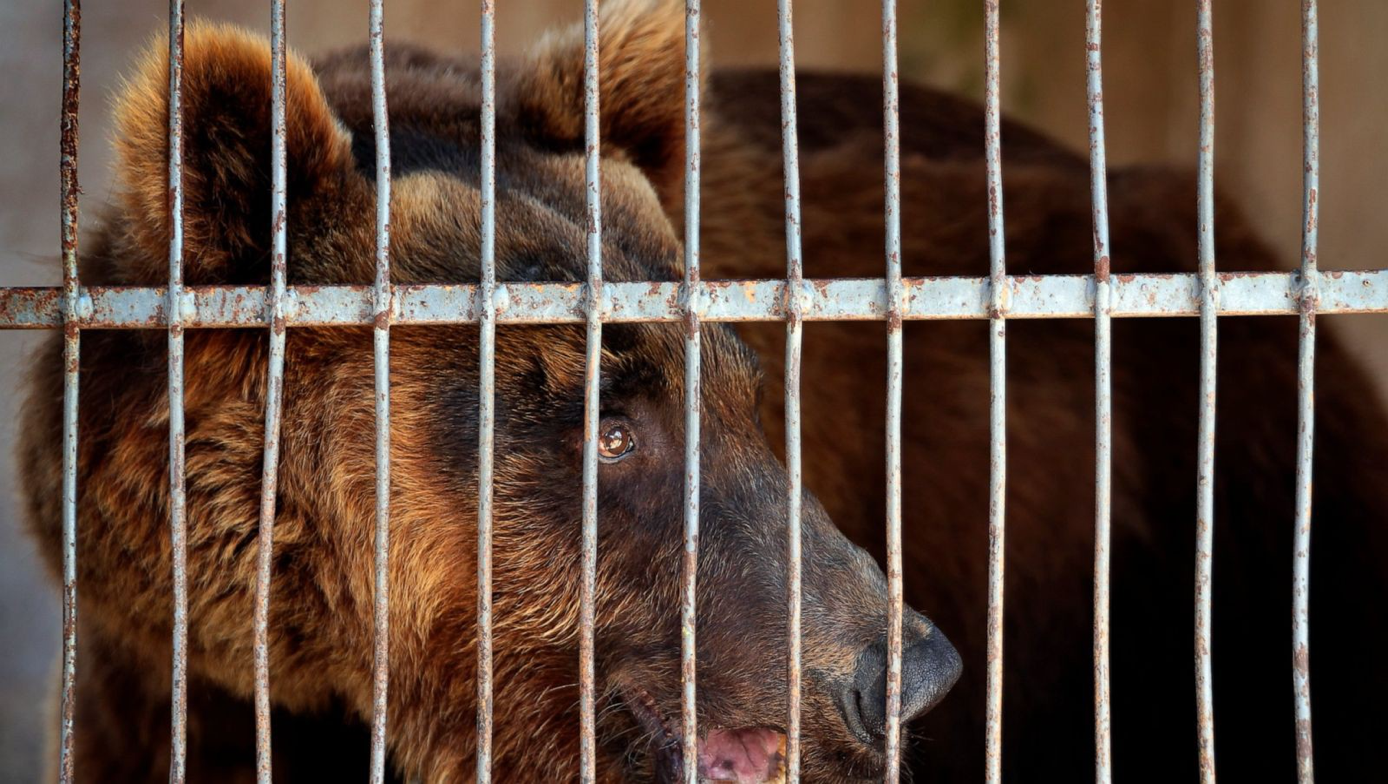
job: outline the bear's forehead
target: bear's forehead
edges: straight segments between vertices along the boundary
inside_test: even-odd
[[[588,213],[583,198],[582,161],[571,156],[541,158],[530,154],[498,164],[498,181],[495,200],[495,252],[497,279],[504,282],[581,281],[588,279]],[[397,281],[415,283],[453,283],[478,279],[480,273],[482,201],[475,173],[434,169],[412,169],[392,176],[392,275]],[[682,248],[644,181],[636,182],[629,167],[605,166],[601,263],[604,279],[612,281],[675,281],[681,278]],[[499,173],[503,170],[528,169],[523,185]]]
[[[480,103],[475,68],[407,51],[400,62],[387,64],[391,144],[393,259],[396,279],[411,282],[454,282],[479,277],[481,196]],[[539,139],[515,112],[507,111],[504,95],[497,117],[495,187],[497,276],[501,281],[580,281],[587,278],[587,228],[589,224],[583,150],[558,148]],[[608,280],[677,280],[682,276],[680,245],[648,182],[632,165],[604,158],[602,169],[603,275]],[[320,63],[318,69],[328,102],[349,135],[357,171],[369,180],[375,177],[375,142],[369,86],[361,61],[350,55]]]
[[[478,279],[481,236],[480,90],[475,66],[406,47],[393,47],[387,67],[391,141],[393,278],[406,282],[443,283]],[[579,281],[586,280],[588,212],[583,149],[557,146],[537,136],[511,103],[512,77],[504,66],[498,78],[495,189],[497,278],[501,281]],[[602,165],[603,275],[609,281],[676,281],[682,278],[682,248],[649,182],[630,164],[605,158]],[[683,389],[683,328],[678,325],[610,325],[604,335],[604,365],[642,385],[656,383],[670,391]],[[359,173],[374,178],[375,155],[369,67],[364,52],[351,52],[319,62],[316,67],[327,100],[352,140],[352,151]],[[705,325],[703,373],[729,399],[753,400],[761,380],[758,359],[726,326]],[[549,352],[555,370],[582,380],[582,351]]]

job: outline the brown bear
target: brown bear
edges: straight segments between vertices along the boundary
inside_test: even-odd
[[[149,780],[166,776],[171,576],[169,567],[164,337],[158,332],[91,332],[84,339],[81,413],[80,670],[76,769],[91,780]],[[498,331],[494,584],[496,715],[494,774],[506,781],[569,781],[577,775],[578,560],[585,350],[582,328],[535,326]],[[476,582],[477,331],[471,326],[393,331],[390,706],[391,767],[403,776],[456,781],[473,772]],[[601,780],[679,771],[679,593],[683,460],[683,325],[614,324],[603,343],[597,651]],[[337,723],[371,716],[373,455],[370,331],[297,329],[288,337],[270,641],[273,701],[285,713],[337,712]],[[704,330],[703,470],[699,621],[700,772],[760,782],[781,767],[786,625],[785,521],[788,478],[757,424],[758,360],[725,326]],[[250,696],[257,517],[266,334],[258,331],[190,331],[186,338],[186,378],[191,778],[229,780],[252,759],[225,750],[242,737],[229,722],[248,717],[222,701]],[[187,31],[183,86],[187,284],[265,282],[268,271],[269,53],[264,40],[236,30],[197,25]],[[878,565],[837,530],[813,496],[804,496],[804,771],[815,778],[881,775],[887,586]],[[401,47],[389,60],[393,140],[392,273],[396,283],[467,281],[478,277],[477,91],[450,63]],[[374,264],[372,141],[365,60],[351,55],[326,63],[318,74],[296,58],[288,75],[290,281],[300,284],[349,283],[369,276]],[[581,70],[580,47],[562,38],[531,67],[506,73],[499,121],[497,263],[502,280],[581,281],[585,270],[584,157],[564,134],[581,119],[568,94]],[[671,14],[609,18],[605,135],[614,152],[604,164],[604,273],[610,280],[679,280],[682,248],[640,163],[660,167],[679,152],[680,107],[660,94],[684,78],[675,60],[646,76]],[[170,223],[166,193],[166,44],[158,42],[118,101],[119,206],[84,255],[84,279],[93,285],[156,285],[163,278]],[[909,717],[934,706],[958,677],[960,658],[943,634],[913,611],[905,624],[903,711]],[[56,377],[43,361],[24,450],[35,528],[47,544],[57,543],[59,468],[47,445],[59,410],[48,404]],[[274,746],[312,766],[338,754],[331,739],[312,747],[291,734]],[[274,767],[286,779],[325,774],[289,761]]]
[[[372,369],[369,330],[296,328],[289,332],[270,631],[276,777],[287,781],[363,775],[371,703]],[[85,332],[82,344],[77,771],[82,780],[162,780],[168,759],[170,593],[164,336],[158,332]],[[1075,781],[1093,776],[1090,604],[1093,527],[1093,328],[1087,322],[1010,324],[1005,759],[1008,781]],[[473,769],[477,352],[475,327],[393,328],[390,769],[402,779],[470,780]],[[583,331],[553,326],[498,329],[495,593],[497,779],[511,782],[577,778],[577,634]],[[1115,775],[1125,781],[1189,780],[1195,771],[1193,621],[1197,331],[1191,319],[1114,325],[1113,710]],[[604,331],[602,417],[614,445],[601,465],[597,654],[600,776],[604,781],[666,779],[678,768],[678,596],[683,373],[678,325],[611,325]],[[987,530],[987,337],[980,323],[908,323],[904,427],[906,598],[933,618],[908,614],[906,704],[918,739],[909,756],[915,780],[976,781],[982,772]],[[780,324],[704,328],[704,470],[699,609],[700,764],[746,744],[737,775],[755,782],[784,722],[785,473],[775,453],[782,440]],[[882,324],[808,324],[804,374],[805,516],[805,781],[880,778],[885,584],[877,565],[840,534],[881,555],[885,344]],[[1290,600],[1296,336],[1289,319],[1221,320],[1214,652],[1219,771],[1232,782],[1292,779]],[[253,769],[251,620],[268,337],[261,330],[187,333],[190,775],[196,780],[244,780]],[[1371,779],[1371,744],[1384,735],[1382,581],[1388,424],[1364,374],[1329,335],[1319,345],[1312,659],[1319,766],[1326,781]],[[612,280],[679,280],[683,173],[683,17],[677,4],[610,4],[602,24],[604,272]],[[265,41],[231,29],[189,29],[184,89],[187,283],[263,284],[269,277],[269,54]],[[497,252],[502,281],[582,281],[585,263],[581,36],[570,30],[499,73]],[[478,88],[474,64],[391,45],[387,65],[393,169],[392,274],[396,284],[478,279]],[[373,276],[373,145],[368,64],[360,50],[289,68],[290,282],[303,285],[369,282]],[[881,88],[876,78],[799,75],[805,269],[811,278],[882,275]],[[774,72],[718,72],[708,80],[703,125],[705,278],[778,278],[784,265],[779,113]],[[983,275],[988,267],[981,111],[949,97],[909,86],[902,91],[904,262],[907,275]],[[156,42],[118,102],[119,201],[83,252],[84,283],[157,286],[167,269],[165,54]],[[1029,130],[1004,126],[1008,264],[1013,273],[1086,273],[1092,256],[1086,162]],[[1110,181],[1114,273],[1191,270],[1195,256],[1194,180],[1178,172],[1113,171]],[[55,339],[39,360],[21,449],[33,528],[55,568],[59,558],[60,344]],[[1273,257],[1224,204],[1216,227],[1221,270],[1270,268]]]

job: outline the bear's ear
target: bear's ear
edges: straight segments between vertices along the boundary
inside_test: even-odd
[[[271,53],[267,38],[230,26],[194,23],[186,27],[181,91],[185,281],[194,284],[259,282],[268,279],[271,236]],[[128,252],[118,263],[127,282],[150,284],[167,278],[167,253],[172,229],[168,163],[169,78],[167,37],[159,36],[146,51],[115,102],[117,181]],[[334,116],[310,67],[293,52],[286,55],[286,178],[291,230],[295,230],[294,215],[325,214],[324,199],[346,198],[356,177],[348,134]]]
[[[663,195],[681,184],[685,134],[685,17],[682,3],[672,0],[614,0],[603,5],[599,20],[600,131],[603,155],[626,158],[642,169]],[[582,148],[584,136],[584,38],[581,24],[546,37],[524,67],[516,92],[522,124],[532,133],[553,144]]]

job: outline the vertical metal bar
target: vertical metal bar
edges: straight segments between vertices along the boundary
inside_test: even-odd
[[[801,638],[802,586],[801,563],[801,518],[802,496],[800,387],[801,376],[803,259],[802,254],[800,193],[792,0],[778,0],[779,70],[785,188],[785,224],[787,253],[785,395],[786,464],[788,476],[787,525],[788,574],[787,579],[788,638],[787,667],[787,759],[788,781],[799,781],[802,653]]]
[[[887,782],[898,781],[900,762],[903,598],[901,539],[901,415],[903,374],[903,305],[900,176],[899,98],[897,63],[897,0],[882,0],[884,154],[884,187],[888,362],[886,414],[886,518],[888,601],[887,634],[886,721]]]
[[[1201,346],[1197,505],[1197,551],[1195,573],[1195,657],[1198,748],[1201,784],[1215,784],[1214,729],[1211,659],[1212,576],[1214,536],[1214,507],[1218,282],[1215,259],[1214,186],[1215,109],[1212,16],[1211,0],[1198,0],[1198,63],[1200,106],[1197,207],[1198,211],[1198,249],[1201,290],[1200,340]]]
[[[478,541],[477,584],[478,589],[477,718],[476,776],[478,784],[490,783],[493,721],[492,574],[493,481],[495,406],[495,187],[496,175],[495,152],[495,6],[493,0],[481,0],[481,167],[480,180],[481,202],[481,284],[479,288],[479,382]]]
[[[1002,171],[1001,165],[999,0],[985,0],[985,156],[989,201],[990,314],[989,326],[990,378],[989,572],[987,640],[986,757],[986,781],[990,784],[1000,784],[1002,751],[1003,654],[1005,562],[1006,423],[1006,277]]]
[[[584,76],[586,160],[585,164],[588,268],[586,320],[586,344],[581,557],[580,638],[580,777],[583,784],[592,784],[596,779],[595,740],[594,637],[597,545],[597,442],[600,421],[599,386],[602,330],[602,207],[601,203],[599,85],[599,21],[597,0],[585,0],[585,49]]]
[[[390,491],[390,380],[389,347],[392,304],[389,263],[391,187],[390,139],[385,88],[383,22],[383,0],[371,0],[369,27],[376,172],[376,269],[373,336],[376,436],[376,468],[375,485],[376,505],[374,599],[373,704],[370,778],[373,784],[383,784],[385,777],[389,665],[388,650],[389,630],[388,575]]]
[[[1296,510],[1293,571],[1293,636],[1296,745],[1299,783],[1310,784],[1314,779],[1309,654],[1309,586],[1314,418],[1314,375],[1318,286],[1317,250],[1318,232],[1319,146],[1318,10],[1316,0],[1303,0],[1303,156],[1304,182],[1303,243],[1301,273],[1298,399],[1299,421],[1296,479]]]
[[[700,0],[686,0],[686,39],[685,109],[686,155],[684,216],[685,222],[685,507],[681,613],[682,731],[684,779],[688,784],[698,784],[698,751],[696,661],[696,587],[698,556],[700,478],[701,386],[700,270],[699,265],[700,241],[701,154],[700,117]]]
[[[272,229],[271,282],[268,298],[270,328],[262,480],[259,516],[256,589],[254,613],[254,696],[256,719],[257,780],[259,784],[271,784],[271,741],[269,671],[269,608],[273,555],[273,527],[275,519],[286,329],[284,310],[287,262],[286,155],[285,0],[271,0],[271,112]]]
[[[183,63],[183,0],[170,0],[169,31],[169,154],[168,181],[171,230],[169,249],[168,326],[168,370],[170,481],[170,532],[174,603],[172,635],[171,736],[170,783],[180,784],[184,781],[186,764],[187,640],[187,614],[185,472],[183,296],[183,185],[181,88]]]
[[[1101,63],[1101,0],[1087,0],[1086,33],[1090,155],[1095,269],[1096,467],[1094,586],[1094,642],[1096,781],[1100,784],[1111,782],[1109,653],[1111,458],[1111,348],[1110,259]]]
[[[77,482],[77,425],[80,355],[78,251],[78,115],[80,91],[80,0],[64,0],[64,68],[60,152],[61,206],[61,237],[64,293],[64,361],[62,529],[63,551],[63,648],[60,727],[60,781],[69,784],[73,781],[73,734],[74,730],[77,616],[76,576]]]

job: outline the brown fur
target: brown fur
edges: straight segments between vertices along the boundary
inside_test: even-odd
[[[291,778],[305,758],[361,770],[361,723],[370,716],[373,477],[370,334],[364,330],[294,330],[289,333],[271,628],[277,777]],[[166,763],[170,596],[164,335],[158,333],[83,333],[78,776],[159,780]],[[1006,751],[1009,780],[1073,780],[1090,775],[1089,582],[1092,534],[1092,328],[1086,322],[1010,324]],[[475,329],[392,329],[392,768],[432,780],[470,777],[473,717],[476,379]],[[499,329],[496,581],[497,778],[506,781],[575,778],[578,573],[576,463],[579,431],[551,432],[572,413],[584,361],[581,330],[553,327]],[[1124,781],[1190,779],[1194,762],[1191,633],[1196,346],[1191,321],[1115,324],[1114,765]],[[1288,623],[1295,338],[1285,320],[1222,321],[1215,636],[1220,772],[1235,781],[1286,780],[1291,769]],[[987,464],[987,338],[981,324],[908,324],[905,434],[907,596],[960,645],[967,673],[955,693],[919,725],[918,779],[976,780],[981,766]],[[186,344],[193,777],[236,781],[250,769],[250,637],[267,341],[260,331],[189,331]],[[631,414],[661,423],[642,433],[664,461],[604,474],[599,614],[601,777],[612,781],[650,773],[619,694],[642,683],[662,702],[676,699],[678,518],[658,530],[631,529],[679,485],[682,371],[677,327],[608,327],[603,377],[635,379]],[[1385,636],[1380,617],[1357,609],[1383,594],[1374,564],[1386,550],[1379,527],[1388,472],[1388,423],[1332,334],[1319,347],[1315,636],[1317,737],[1324,776],[1362,779],[1385,685],[1373,658]],[[885,343],[881,324],[810,324],[805,331],[805,480],[823,503],[807,502],[806,581],[829,598],[807,599],[806,656],[811,672],[840,673],[882,621],[880,588],[836,542],[829,516],[855,541],[880,552]],[[609,279],[677,279],[684,30],[672,3],[638,14],[633,4],[607,12],[603,25],[605,271]],[[189,28],[185,94],[188,283],[265,281],[269,277],[268,54],[262,40],[219,28]],[[396,282],[457,282],[477,279],[476,92],[471,66],[396,47],[388,65],[394,170],[392,273]],[[570,31],[500,74],[498,260],[502,280],[582,279],[581,45]],[[358,170],[371,156],[369,84],[360,52],[290,67],[290,279],[297,284],[359,283],[371,280],[374,190]],[[799,85],[807,276],[876,276],[882,271],[880,106],[868,81],[804,74]],[[777,278],[785,266],[775,74],[731,73],[712,78],[704,124],[704,276]],[[903,89],[903,224],[907,275],[979,275],[987,269],[981,118],[975,108],[916,88]],[[783,619],[751,624],[744,595],[780,597],[780,563],[721,557],[739,551],[706,522],[700,601],[701,714],[728,727],[779,721]],[[86,283],[157,285],[167,266],[163,61],[147,56],[119,106],[121,199],[82,263]],[[1085,163],[1023,128],[1005,127],[1009,269],[1015,273],[1083,273],[1091,256]],[[1111,178],[1114,272],[1190,269],[1194,254],[1193,186],[1184,174],[1132,170]],[[770,458],[751,421],[760,376],[728,330],[705,327],[705,463],[757,477]],[[61,374],[56,340],[38,364],[22,451],[33,528],[57,566]],[[807,779],[845,776],[828,751],[842,729],[818,682],[806,691]],[[739,330],[762,360],[766,442],[781,444],[780,325]],[[1225,204],[1217,221],[1221,269],[1265,268],[1271,257]],[[782,493],[773,471],[756,490],[729,489],[726,503],[755,496],[773,522]],[[781,529],[750,524],[754,546],[776,553]]]
[[[1091,605],[1094,452],[1093,331],[1089,322],[1011,322],[1008,326],[1008,441],[1005,765],[1008,781],[1076,781],[1093,776]],[[1114,325],[1113,710],[1115,777],[1127,781],[1165,782],[1195,779],[1193,594],[1198,343],[1194,319],[1119,321]],[[1296,430],[1296,327],[1293,319],[1229,318],[1220,321],[1214,632],[1217,749],[1220,776],[1236,781],[1292,781],[1295,769],[1291,690],[1290,573]],[[920,722],[915,770],[920,780],[975,781],[982,777],[987,587],[988,342],[981,323],[907,323],[904,435],[906,598],[952,635],[965,658],[965,675],[951,697]],[[1327,780],[1375,780],[1377,765],[1367,751],[1386,728],[1378,704],[1388,692],[1377,652],[1388,639],[1382,617],[1358,609],[1384,592],[1380,565],[1388,550],[1380,522],[1388,511],[1388,423],[1364,371],[1324,329],[1318,347],[1312,631],[1317,771]],[[881,324],[809,324],[805,339],[803,410],[806,477],[838,525],[880,557],[884,549],[882,452],[886,358]],[[883,267],[880,103],[872,86],[856,78],[809,74],[799,78],[806,276],[879,276]],[[902,96],[904,265],[907,275],[985,275],[989,265],[981,111],[948,97],[908,88]],[[724,278],[783,275],[784,254],[775,73],[716,74],[711,111],[722,131],[705,142],[705,187],[704,255]],[[1026,129],[1004,125],[1008,268],[1012,274],[1088,273],[1092,262],[1087,164]],[[1111,172],[1110,205],[1114,273],[1192,271],[1196,255],[1195,180],[1186,173],[1146,168]],[[1217,258],[1221,270],[1271,270],[1275,259],[1227,200],[1217,209]],[[770,441],[779,445],[781,326],[759,325],[739,330],[763,358]]]

